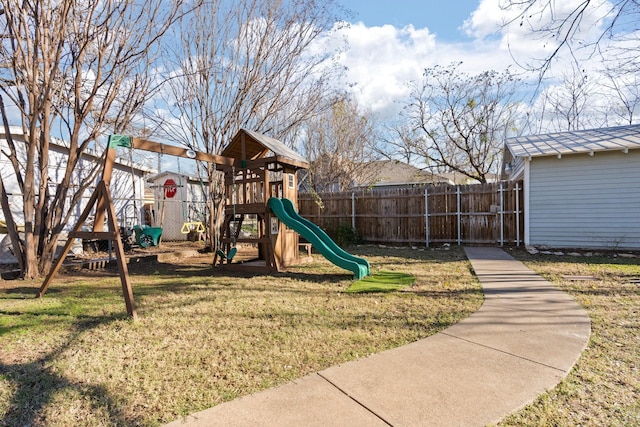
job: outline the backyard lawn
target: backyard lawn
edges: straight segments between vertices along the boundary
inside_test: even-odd
[[[609,255],[587,257],[536,255],[530,255],[523,251],[516,251],[515,256],[552,283],[572,296],[587,312],[590,318],[592,331],[588,345],[571,372],[557,387],[537,399],[533,404],[503,420],[500,425],[565,426],[640,426],[640,259]]]
[[[128,320],[116,271],[84,271],[59,274],[43,299],[33,298],[40,282],[0,281],[0,426],[152,426],[254,392],[292,380],[333,365],[411,342],[439,331],[480,308],[482,293],[461,248],[417,250],[363,246],[353,252],[369,259],[374,269],[415,274],[416,283],[399,291],[387,293],[346,293],[353,278],[316,254],[314,261],[271,276],[228,275],[211,269],[208,257],[177,259],[170,263],[139,263],[130,267],[139,320]],[[639,259],[608,255],[585,257],[530,255],[522,250],[506,250],[575,298],[589,315],[593,326],[590,343],[567,378],[532,404],[504,419],[500,425],[606,425],[621,426],[640,425],[640,271]]]
[[[141,263],[129,266],[139,319],[134,321],[127,318],[117,272],[85,270],[58,275],[42,299],[33,298],[41,282],[0,280],[0,426],[154,426],[205,408],[298,378],[324,368],[407,343],[437,332],[476,311],[482,303],[482,293],[461,248],[446,250],[413,250],[365,246],[353,251],[369,260],[374,270],[397,271],[417,276],[412,286],[390,293],[345,293],[353,281],[351,273],[338,269],[316,254],[314,261],[271,276],[221,273],[209,267],[210,257],[185,258],[168,263]]]

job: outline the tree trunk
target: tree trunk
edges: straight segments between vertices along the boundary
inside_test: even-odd
[[[53,260],[55,259],[57,246],[58,246],[59,234],[55,234],[50,237],[45,244],[41,254],[39,257],[38,269],[41,276],[44,276],[48,274],[53,264]]]
[[[20,240],[18,232],[8,200],[8,196],[4,187],[4,183],[0,175],[0,202],[4,216],[7,228],[7,232],[10,238],[14,255],[18,262],[21,271],[24,271],[25,258],[24,253],[24,248],[22,243]]]
[[[33,233],[27,232],[27,229],[25,227],[25,263],[23,271],[23,278],[29,280],[36,279],[40,277],[37,253],[37,242],[34,238]]]

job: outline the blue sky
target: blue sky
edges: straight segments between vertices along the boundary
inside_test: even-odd
[[[338,30],[336,40],[346,40],[348,49],[340,55],[339,60],[346,70],[344,77],[358,102],[383,120],[396,117],[410,93],[409,83],[419,81],[427,68],[462,62],[461,70],[471,75],[493,70],[501,73],[508,68],[535,88],[539,76],[534,73],[526,73],[522,65],[537,65],[553,51],[556,39],[541,39],[540,34],[531,31],[530,25],[544,28],[551,16],[564,16],[572,12],[583,0],[562,0],[554,3],[553,13],[543,7],[547,2],[539,2],[539,14],[535,13],[535,8],[530,10],[531,19],[523,26],[518,25],[519,10],[503,10],[503,0],[335,0],[355,15],[349,21],[351,25]],[[599,34],[597,19],[605,14],[604,10],[595,10],[583,16],[578,36],[581,40],[594,40]],[[571,61],[558,57],[553,63],[553,72],[544,76],[560,78],[571,69]],[[595,69],[602,66],[590,58],[583,58],[584,67]],[[516,21],[510,27],[503,24],[510,21]],[[607,3],[599,4],[600,8],[606,8]]]
[[[420,79],[425,69],[437,65],[445,66],[455,62],[463,62],[462,69],[471,74],[492,70],[501,71],[513,64],[511,54],[498,33],[501,16],[498,0],[367,0],[338,0],[341,5],[353,13],[349,27],[338,32],[348,43],[348,50],[340,56],[341,63],[346,67],[345,79],[353,88],[354,94],[359,103],[384,119],[395,116],[401,108],[401,102],[409,94],[408,83]]]
[[[361,21],[369,27],[388,24],[401,28],[410,24],[417,28],[427,28],[439,38],[449,41],[461,41],[469,38],[460,28],[463,23],[478,6],[480,0],[348,0],[340,0],[341,4],[354,13],[354,21]]]

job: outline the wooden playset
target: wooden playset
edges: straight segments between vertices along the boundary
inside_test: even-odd
[[[252,270],[258,272],[273,272],[300,261],[299,234],[283,225],[267,206],[270,197],[286,198],[298,201],[297,169],[308,168],[306,160],[277,140],[248,130],[241,130],[221,153],[222,156],[239,160],[239,166],[225,167],[225,189],[226,201],[220,241],[221,247],[214,256],[214,264],[227,269],[235,269]],[[258,246],[258,260],[248,263],[233,263],[233,254],[237,244],[253,244]],[[257,219],[256,236],[244,237],[240,235],[245,219],[251,216]]]
[[[214,250],[213,264],[220,268],[249,270],[253,272],[273,272],[300,261],[299,244],[299,235],[279,221],[269,208],[268,202],[271,197],[284,198],[298,202],[296,170],[309,168],[304,158],[277,140],[255,132],[241,129],[219,156],[124,135],[110,135],[101,179],[78,220],[71,232],[60,256],[45,279],[38,293],[38,297],[43,296],[55,275],[59,270],[75,239],[96,239],[112,241],[128,314],[135,317],[136,313],[121,236],[110,191],[111,176],[117,148],[122,147],[193,159],[214,164],[216,169],[224,172],[226,202],[221,232],[220,247]],[[254,262],[238,263],[233,260],[239,243],[258,245],[258,259]],[[257,220],[257,235],[248,237],[241,235],[242,225],[249,216]],[[92,231],[81,231],[94,207],[95,211]],[[103,230],[106,218],[107,231]]]

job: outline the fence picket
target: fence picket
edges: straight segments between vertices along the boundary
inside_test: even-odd
[[[314,222],[331,234],[345,225],[357,229],[365,241],[376,243],[429,246],[434,243],[479,244],[521,244],[521,225],[524,221],[522,181],[468,185],[435,185],[416,188],[319,194],[323,207],[318,204],[310,194],[299,193],[299,210],[301,215]]]

